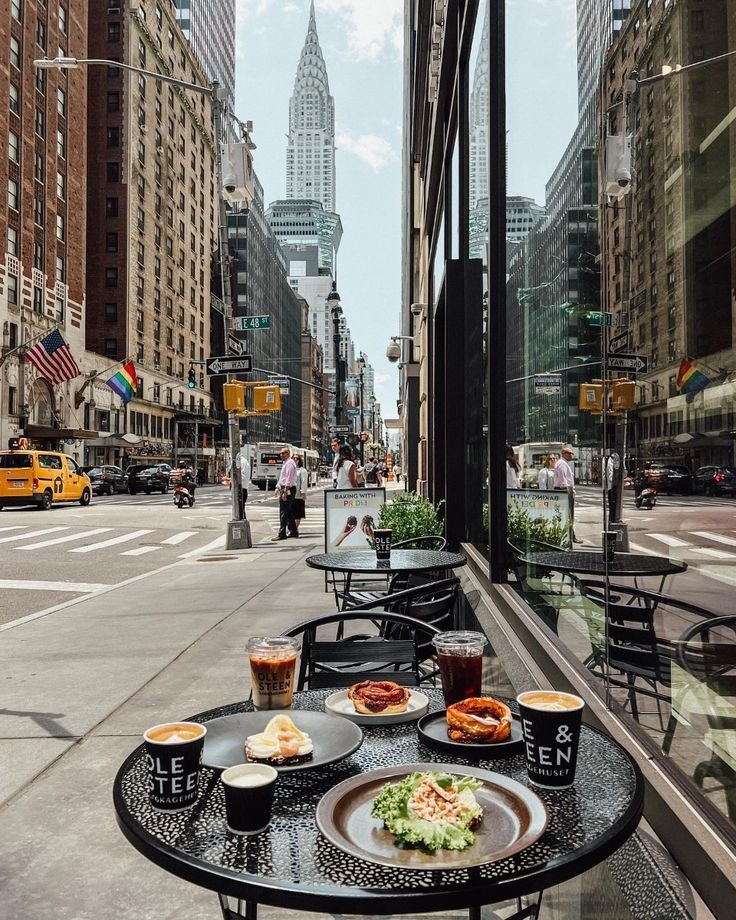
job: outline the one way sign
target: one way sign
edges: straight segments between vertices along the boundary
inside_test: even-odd
[[[247,372],[252,370],[252,355],[244,355],[239,357],[231,356],[220,356],[208,359],[206,362],[206,375],[211,376],[237,372]]]
[[[637,373],[646,373],[648,369],[648,359],[646,356],[626,354],[608,355],[606,361],[607,370],[612,371],[623,371]]]

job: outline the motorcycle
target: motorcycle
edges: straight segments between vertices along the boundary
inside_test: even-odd
[[[643,509],[652,510],[656,504],[657,492],[656,488],[648,487],[650,488],[644,488],[639,495],[635,497],[635,505],[637,509]]]
[[[191,509],[195,501],[194,497],[190,492],[186,485],[177,482],[174,487],[173,499],[178,508],[183,508],[188,505]]]

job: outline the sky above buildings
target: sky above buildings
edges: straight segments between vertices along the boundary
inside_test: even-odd
[[[403,0],[315,0],[317,29],[335,102],[337,211],[341,214],[344,234],[338,257],[338,288],[356,348],[365,352],[376,371],[376,392],[384,417],[395,417],[398,381],[397,369],[384,358],[389,336],[399,332],[401,281],[401,157]],[[255,165],[267,203],[285,196],[285,167],[288,106],[301,49],[307,32],[310,0],[236,0],[237,16],[236,51],[236,116],[254,121]]]

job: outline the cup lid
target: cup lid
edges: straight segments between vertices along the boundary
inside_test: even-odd
[[[446,631],[433,636],[432,641],[433,645],[438,649],[449,650],[453,649],[462,650],[472,650],[481,649],[489,642],[483,633],[477,631],[463,630],[457,631]]]
[[[252,637],[247,640],[246,649],[249,651],[269,651],[273,652],[298,650],[300,646],[299,638],[286,636],[277,636],[275,637]]]

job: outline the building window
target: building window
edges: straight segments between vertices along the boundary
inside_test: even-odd
[[[58,171],[57,174],[57,196],[60,200],[64,201],[66,198],[66,176]]]
[[[45,50],[46,46],[46,30],[45,23],[40,19],[37,20],[36,38],[36,42],[41,48]]]
[[[58,12],[58,20],[59,32],[64,35],[68,34],[67,33],[67,12],[64,6],[60,5]]]
[[[7,290],[8,302],[14,305],[18,305],[18,278],[14,275],[7,275]]]
[[[20,115],[19,90],[17,85],[11,82],[9,85],[9,105],[10,111],[17,115]]]
[[[110,218],[114,218],[118,216],[118,197],[107,197],[106,200],[106,217]]]
[[[36,108],[35,113],[35,132],[39,137],[44,138],[45,136],[45,113],[40,108]]]
[[[118,251],[118,232],[106,232],[106,240],[105,251],[114,253]]]
[[[108,183],[115,183],[119,182],[120,174],[120,164],[116,162],[108,162],[106,165],[106,178]]]
[[[64,283],[66,282],[66,278],[65,261],[62,255],[58,255],[56,258],[56,275],[57,281]]]
[[[107,140],[107,148],[115,148],[119,147],[119,128],[115,127],[108,127],[106,132]]]
[[[40,315],[44,313],[44,298],[42,289],[34,286],[33,289],[33,311]]]
[[[11,209],[15,210],[19,210],[19,190],[18,181],[9,178],[8,183],[8,204]]]
[[[118,269],[115,267],[109,267],[105,269],[105,286],[108,288],[117,288],[118,284]]]
[[[107,22],[107,42],[116,43],[120,41],[120,22]]]
[[[107,112],[118,112],[120,107],[120,96],[119,92],[107,92]]]
[[[17,38],[11,36],[9,45],[10,57],[10,64],[20,70],[20,44]]]
[[[34,221],[38,226],[43,226],[44,222],[44,201],[40,197],[36,196],[34,199]],[[57,227],[58,225],[58,218],[57,220]]]
[[[34,240],[33,249],[33,265],[36,270],[43,271],[44,267],[44,248],[42,243]]]
[[[10,6],[11,14],[14,19],[19,22],[22,20],[21,8],[21,4],[20,0],[11,0]]]
[[[106,323],[116,323],[118,316],[118,307],[117,303],[111,302],[106,302],[104,310],[104,318]]]
[[[66,144],[64,132],[61,130],[57,130],[57,155],[61,158],[66,158]]]
[[[7,227],[7,252],[11,255],[17,256],[18,252],[18,239],[17,230],[12,227]]]
[[[117,356],[117,338],[105,338],[104,343],[104,352],[107,357],[113,357],[113,358]]]
[[[14,132],[10,130],[8,137],[8,154],[11,161],[18,163],[20,153],[19,136]]]
[[[57,89],[57,110],[59,115],[66,118],[67,110],[67,105],[66,92],[63,88],[59,87]]]

